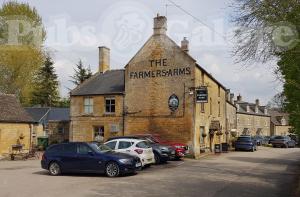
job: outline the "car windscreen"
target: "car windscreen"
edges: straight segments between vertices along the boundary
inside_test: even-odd
[[[149,143],[150,142],[144,141],[138,143],[137,142],[136,147],[141,148],[150,148]]]
[[[96,152],[101,152],[99,153],[108,152],[112,151],[112,149],[106,145],[104,144],[96,145],[98,144],[92,143],[90,144],[89,144],[92,149]]]
[[[237,141],[251,141],[251,137],[238,137]]]

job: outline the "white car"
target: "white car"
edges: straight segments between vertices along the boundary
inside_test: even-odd
[[[138,139],[114,139],[116,140],[112,140],[105,143],[104,144],[108,146],[113,150],[117,152],[125,153],[139,157],[141,161],[143,167],[146,165],[150,165],[155,163],[155,161],[153,151],[151,147],[149,146],[147,141]]]

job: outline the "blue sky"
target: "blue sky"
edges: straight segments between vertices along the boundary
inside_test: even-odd
[[[36,8],[43,19],[47,33],[47,38],[45,46],[51,53],[55,62],[55,67],[59,77],[61,95],[66,96],[69,88],[74,88],[69,78],[73,73],[73,68],[80,58],[85,64],[90,66],[93,72],[98,71],[98,46],[105,45],[111,49],[111,69],[123,68],[126,64],[152,34],[153,20],[157,13],[168,16],[168,34],[178,45],[184,36],[190,41],[190,53],[198,62],[204,68],[235,94],[241,94],[244,100],[252,102],[258,97],[264,105],[270,100],[272,96],[281,91],[282,87],[281,83],[276,80],[272,72],[272,63],[243,66],[234,63],[234,58],[231,54],[233,43],[232,33],[235,26],[230,21],[230,16],[234,13],[231,9],[232,0],[184,0],[172,0],[198,19],[193,18],[174,6],[167,0],[112,0],[108,1],[100,0],[79,1],[61,0],[42,1],[38,0],[23,0]]]

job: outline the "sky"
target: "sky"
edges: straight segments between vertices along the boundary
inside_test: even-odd
[[[59,78],[61,95],[65,98],[74,86],[70,81],[70,76],[74,74],[74,68],[80,59],[94,72],[98,72],[98,46],[108,46],[111,51],[111,69],[122,69],[127,63],[143,45],[152,34],[153,18],[158,14],[167,16],[168,22],[168,36],[180,45],[180,41],[186,36],[190,43],[190,54],[197,60],[198,64],[212,74],[215,78],[236,95],[241,94],[244,101],[253,102],[258,97],[262,104],[266,104],[274,95],[282,90],[282,85],[274,76],[272,71],[274,67],[272,63],[264,64],[258,63],[251,65],[243,65],[235,63],[235,59],[232,55],[234,43],[232,33],[236,27],[231,21],[233,13],[232,6],[233,0],[152,0],[92,0],[86,1],[72,0],[17,0],[21,2],[26,2],[35,7],[42,18],[47,33],[47,37],[44,47],[49,51],[55,63],[55,68]],[[172,2],[179,6],[173,6]]]

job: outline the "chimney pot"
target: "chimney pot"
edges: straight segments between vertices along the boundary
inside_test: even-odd
[[[104,46],[100,46],[102,47],[99,47],[99,72],[102,73],[106,72],[106,71],[110,70],[110,49]]]
[[[156,15],[158,16],[154,18],[154,28],[153,26],[154,31],[154,35],[157,35],[166,34],[167,28],[167,18],[164,16],[159,16],[159,14]]]
[[[181,42],[181,49],[184,51],[188,53],[189,51],[189,42],[185,36]]]

